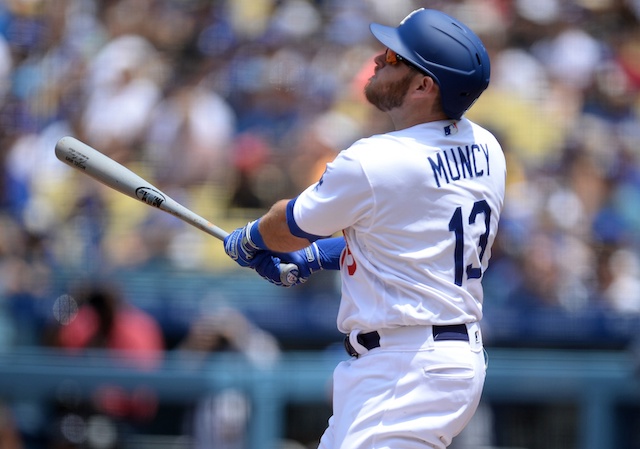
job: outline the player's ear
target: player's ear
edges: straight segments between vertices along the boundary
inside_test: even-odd
[[[414,78],[412,86],[413,88],[412,93],[412,97],[416,99],[423,99],[431,101],[431,97],[439,96],[439,88],[437,84],[434,79],[427,75],[421,73]]]
[[[423,93],[432,93],[433,90],[438,88],[438,87],[434,79],[429,76],[425,75],[421,75],[423,76],[418,77],[418,90],[423,91],[425,92]]]

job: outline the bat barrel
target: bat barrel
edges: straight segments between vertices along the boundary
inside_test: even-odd
[[[97,150],[73,137],[65,136],[58,141],[55,148],[56,158],[75,169],[85,173],[101,183],[130,197],[138,200],[150,206],[155,207],[173,215],[187,223],[223,241],[228,233],[171,198],[163,192],[135,173]],[[292,264],[281,264],[281,277],[284,285],[293,285],[297,280],[297,267]]]

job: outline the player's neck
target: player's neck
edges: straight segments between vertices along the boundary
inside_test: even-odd
[[[396,130],[400,130],[412,127],[420,124],[443,120],[447,120],[449,118],[442,112],[422,112],[412,113],[402,108],[397,108],[388,112],[395,129]]]

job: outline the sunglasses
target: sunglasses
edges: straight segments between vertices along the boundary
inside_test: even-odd
[[[385,59],[387,64],[391,65],[395,65],[399,62],[402,62],[411,68],[425,75],[430,76],[429,74],[425,73],[425,71],[409,61],[391,49],[387,48],[385,51]]]
[[[399,62],[407,61],[405,59],[394,51],[389,48],[387,48],[385,52],[385,56],[386,62],[387,63],[391,65],[395,65]]]

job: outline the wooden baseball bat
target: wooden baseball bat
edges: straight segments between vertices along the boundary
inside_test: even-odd
[[[223,241],[228,233],[171,198],[166,194],[132,171],[90,146],[73,137],[67,136],[60,139],[55,146],[55,153],[57,158],[68,165],[92,177],[101,183],[132,198],[171,214],[191,225]],[[297,280],[297,266],[293,264],[281,264],[281,280],[284,285],[293,285]]]

